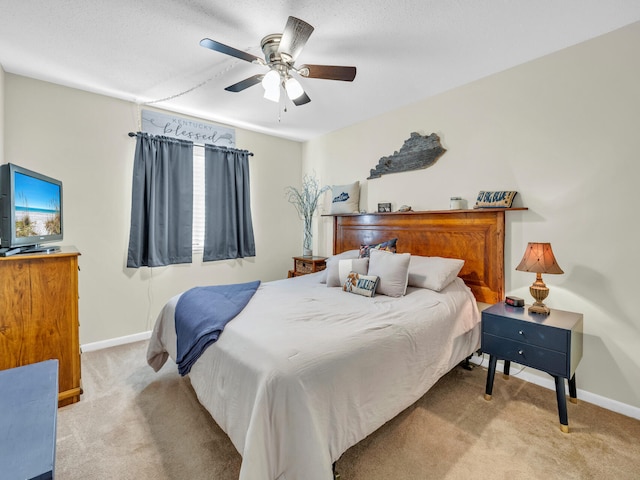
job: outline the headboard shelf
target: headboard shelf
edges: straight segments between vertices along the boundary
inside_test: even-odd
[[[418,215],[427,213],[432,214],[446,214],[467,213],[471,212],[476,213],[489,212],[487,213],[496,212],[521,211],[529,209],[526,207],[514,207],[510,208],[485,208],[469,209],[447,210],[412,211],[404,212],[381,212],[359,213],[326,214],[320,215],[325,217],[348,216],[377,215],[385,216],[390,215]]]
[[[383,242],[392,238],[398,238],[397,252],[425,256],[435,256],[464,259],[465,264],[459,275],[471,289],[479,302],[496,303],[504,299],[504,252],[505,212],[516,210],[528,210],[524,208],[493,208],[489,209],[431,211],[419,212],[398,212],[334,215],[334,254],[358,248],[363,244],[373,244]]]

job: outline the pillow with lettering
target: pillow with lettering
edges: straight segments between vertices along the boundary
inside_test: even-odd
[[[378,284],[378,277],[361,274],[354,272],[350,272],[343,286],[343,291],[368,297],[373,297]]]

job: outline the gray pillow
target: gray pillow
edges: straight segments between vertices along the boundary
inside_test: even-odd
[[[437,257],[426,257],[413,255],[411,258],[409,267],[408,284],[410,286],[430,289],[439,292],[451,283],[458,275],[464,265],[464,261],[460,259]]]
[[[341,259],[331,263],[330,267],[331,267],[327,275],[327,287],[336,287],[343,286],[349,273],[353,271],[354,272],[367,275],[369,259],[357,259]]]
[[[328,258],[326,262],[326,272],[327,270],[326,280],[322,284],[326,282],[328,287],[333,287],[342,286],[339,277],[339,261],[343,259],[357,259],[359,256],[359,250],[349,250],[333,256]]]
[[[368,276],[378,276],[379,280],[377,288],[377,293],[393,297],[399,297],[405,295],[407,286],[409,266],[411,257],[409,253],[398,254],[376,249],[370,250]]]

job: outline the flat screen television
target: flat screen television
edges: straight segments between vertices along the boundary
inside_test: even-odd
[[[48,252],[58,250],[58,246],[46,246],[42,244],[63,240],[63,197],[62,182],[42,174],[27,169],[14,164],[9,163],[0,166],[0,252],[3,256],[17,253]]]

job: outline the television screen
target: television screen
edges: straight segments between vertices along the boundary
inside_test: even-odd
[[[15,253],[26,253],[40,251],[51,251],[54,247],[42,248],[40,244],[59,240],[63,238],[62,182],[47,176],[10,163],[0,166],[0,211],[1,215],[0,230],[0,246],[5,251],[0,251],[0,255],[4,256]]]
[[[61,233],[61,189],[60,185],[27,175],[19,172],[15,172],[14,182],[15,206],[15,227],[16,237],[28,237],[52,235],[57,235]]]

